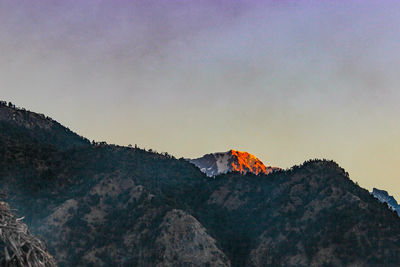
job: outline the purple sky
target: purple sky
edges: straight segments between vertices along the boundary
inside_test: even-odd
[[[286,168],[310,158],[327,158],[335,160],[350,172],[352,178],[368,189],[374,186],[389,190],[400,199],[400,182],[397,167],[400,159],[399,124],[400,78],[400,2],[392,1],[113,1],[29,1],[5,0],[0,2],[0,98],[51,116],[73,130],[90,138],[124,145],[133,144],[171,153],[178,157],[196,157],[209,152],[226,151],[231,148],[249,151],[268,164]]]

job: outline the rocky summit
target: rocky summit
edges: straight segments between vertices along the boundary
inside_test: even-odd
[[[207,154],[202,157],[196,159],[188,160],[193,164],[199,168],[205,174],[210,177],[231,172],[238,172],[242,174],[251,173],[258,175],[259,174],[268,174],[280,169],[280,168],[270,166],[266,167],[258,158],[248,152],[244,152],[236,150],[230,150],[226,152],[222,152]]]

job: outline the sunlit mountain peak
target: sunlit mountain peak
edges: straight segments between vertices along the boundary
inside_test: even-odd
[[[249,173],[260,174],[268,174],[276,170],[279,170],[279,168],[275,167],[266,166],[255,156],[247,152],[235,150],[232,149],[226,152],[219,152],[215,153],[207,154],[202,157],[195,159],[190,160],[190,162],[197,166],[201,171],[205,173],[209,176],[217,176],[215,175],[231,172],[239,172],[243,174]]]

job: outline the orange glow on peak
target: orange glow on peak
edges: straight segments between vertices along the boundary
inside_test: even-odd
[[[261,173],[268,174],[275,170],[279,169],[280,168],[270,167],[266,167],[258,158],[251,154],[247,152],[235,150],[232,149],[229,151],[234,159],[234,160],[231,165],[233,171],[238,171],[236,172],[244,173],[251,172],[255,174],[259,174]]]

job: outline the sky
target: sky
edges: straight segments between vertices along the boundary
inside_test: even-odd
[[[317,1],[167,0],[108,0],[65,1],[47,0],[1,0],[0,5],[0,98],[36,112],[44,113],[88,139],[123,145],[136,144],[140,147],[169,153],[177,157],[199,157],[207,153],[236,149],[251,152],[268,165],[286,168],[313,158],[333,159],[349,172],[352,179],[369,190],[375,187],[387,190],[400,200],[400,175],[398,171],[400,160],[400,74],[400,1]]]

